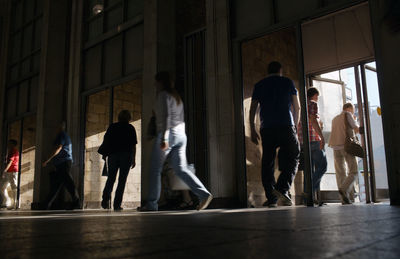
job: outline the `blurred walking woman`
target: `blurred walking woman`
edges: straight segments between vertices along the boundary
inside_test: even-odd
[[[129,123],[131,119],[131,113],[127,110],[122,110],[118,116],[118,122],[110,125],[104,137],[103,143],[100,147],[98,152],[103,155],[103,159],[108,156],[108,175],[105,187],[104,188],[101,206],[105,209],[109,209],[111,195],[118,171],[119,169],[119,177],[113,205],[116,212],[122,210],[121,204],[123,199],[123,195],[127,178],[130,170],[134,168],[136,164],[135,161],[137,138],[135,128]]]
[[[171,83],[169,72],[160,72],[155,76],[157,91],[157,98],[154,111],[156,117],[157,133],[152,152],[151,159],[149,189],[148,201],[146,207],[142,209],[152,211],[158,210],[158,201],[160,197],[161,185],[161,177],[162,167],[167,156],[172,167],[176,175],[182,179],[191,189],[194,194],[199,197],[199,204],[197,208],[199,210],[205,209],[209,204],[213,197],[200,181],[188,168],[186,153],[187,138],[185,133],[184,110],[183,103],[178,93]]]

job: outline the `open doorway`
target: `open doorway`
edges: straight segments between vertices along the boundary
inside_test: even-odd
[[[360,202],[373,202],[388,199],[388,189],[387,176],[380,103],[376,71],[374,60],[374,49],[372,37],[368,2],[322,17],[303,23],[302,34],[305,72],[308,79],[308,87],[316,87],[321,93],[319,102],[320,110],[320,117],[324,125],[324,139],[329,140],[332,119],[341,112],[342,104],[349,102],[354,104],[359,125],[365,127],[365,134],[359,136],[366,154],[364,158],[358,160],[358,177],[354,190],[354,200]],[[339,201],[338,189],[336,181],[332,148],[326,147],[328,163],[328,170],[322,179],[321,186],[323,200],[332,202]]]

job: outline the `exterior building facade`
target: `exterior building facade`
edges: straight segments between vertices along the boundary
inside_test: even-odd
[[[260,151],[247,143],[248,99],[253,81],[262,76],[269,59],[281,60],[287,68],[286,73],[295,81],[304,108],[306,103],[304,92],[308,84],[308,46],[303,46],[307,22],[347,10],[357,13],[359,7],[368,10],[368,34],[373,45],[370,52],[331,65],[330,69],[353,65],[361,62],[375,60],[379,84],[390,199],[392,204],[400,205],[400,155],[399,106],[400,92],[397,86],[400,79],[396,71],[400,58],[396,46],[400,45],[400,34],[386,22],[392,1],[329,0],[285,1],[239,0],[1,0],[0,7],[0,154],[4,158],[7,139],[19,140],[20,158],[19,203],[21,208],[39,208],[44,201],[49,190],[49,168],[42,168],[41,163],[51,150],[55,131],[62,121],[67,122],[67,130],[72,139],[74,162],[72,172],[85,208],[99,208],[105,180],[101,175],[103,163],[97,151],[109,124],[116,121],[118,112],[123,109],[131,110],[138,137],[137,167],[129,175],[124,201],[125,207],[134,207],[145,201],[148,187],[147,174],[152,143],[145,136],[152,112],[155,95],[154,76],[158,71],[168,70],[174,76],[176,86],[185,103],[187,132],[189,140],[188,154],[189,162],[196,164],[198,175],[215,197],[213,207],[244,207],[252,205],[259,197],[259,174],[256,160],[260,158]],[[325,68],[320,70],[316,69],[311,72],[325,72]],[[306,166],[306,177],[310,168]]]

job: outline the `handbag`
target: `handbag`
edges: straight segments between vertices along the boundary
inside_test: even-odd
[[[153,115],[150,120],[148,125],[147,134],[147,138],[150,140],[156,137],[157,133],[156,121],[156,117]]]
[[[103,160],[105,161],[102,172],[102,176],[107,176],[108,178],[108,170],[107,159]]]
[[[358,139],[356,135],[350,136],[349,130],[350,131],[354,130],[351,128],[346,116],[347,116],[345,112],[344,114],[344,118],[346,127],[346,139],[344,147],[345,152],[353,156],[364,158],[364,150]]]

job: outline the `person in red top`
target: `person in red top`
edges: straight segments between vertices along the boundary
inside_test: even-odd
[[[8,148],[6,166],[2,174],[0,181],[0,192],[2,204],[1,202],[1,208],[15,208],[17,195],[17,187],[19,167],[19,153],[17,149],[17,140],[9,140],[8,144]],[[7,188],[10,184],[13,194],[13,202],[10,198],[8,194]]]
[[[320,183],[323,176],[327,170],[327,160],[325,150],[325,140],[322,131],[319,114],[318,107],[319,91],[313,87],[308,89],[307,93],[308,107],[309,134],[310,147],[311,151],[312,173],[312,185],[313,195],[315,195],[319,192],[320,188]],[[300,121],[298,129],[298,135],[301,145],[303,145],[303,141],[302,126]],[[316,196],[315,201],[321,206],[323,203]],[[307,190],[304,180],[304,191]]]

